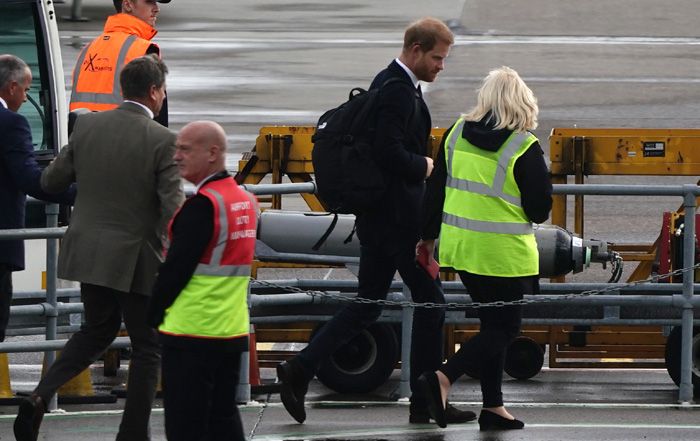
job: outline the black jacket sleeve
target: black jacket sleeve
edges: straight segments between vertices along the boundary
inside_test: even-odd
[[[445,152],[445,144],[448,134],[452,131],[453,125],[445,131],[439,148],[437,157],[435,159],[433,172],[426,182],[426,190],[424,199],[424,203],[422,239],[428,240],[435,239],[439,236],[441,225],[442,214],[445,195],[445,187],[447,178],[447,174]]]
[[[550,173],[547,168],[544,158],[544,154],[539,143],[535,142],[530,147],[516,162],[514,168],[514,176],[520,190],[523,209],[530,220],[535,223],[541,223],[547,220],[552,206],[552,187]]]
[[[156,329],[162,322],[166,309],[170,307],[191,278],[213,234],[213,223],[214,209],[211,203],[205,196],[195,195],[186,202],[176,217],[173,224],[173,234],[165,261],[160,267],[154,286],[147,316],[148,324]]]

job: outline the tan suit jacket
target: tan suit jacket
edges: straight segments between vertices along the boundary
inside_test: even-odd
[[[181,181],[173,159],[176,135],[151,119],[143,108],[133,103],[125,102],[114,110],[83,115],[78,118],[68,144],[42,174],[41,185],[46,192],[59,192],[75,181],[79,189],[69,226],[61,246],[58,263],[58,274],[60,278],[107,287],[121,291],[150,295],[161,258],[163,234],[167,223],[184,200]]]

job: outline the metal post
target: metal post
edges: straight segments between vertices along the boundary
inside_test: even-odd
[[[401,376],[399,392],[399,398],[410,398],[411,394],[410,379],[410,362],[412,335],[414,307],[407,306],[402,308],[402,328],[401,351]],[[407,301],[412,299],[410,291],[406,285],[404,285],[402,291],[404,297]]]
[[[236,403],[248,403],[251,399],[250,370],[249,368],[250,364],[250,342],[248,346],[248,351],[243,352],[241,355],[241,364],[239,370],[239,379],[236,391]],[[251,289],[250,284],[248,284],[247,293],[247,303],[250,316],[251,294]],[[252,324],[249,324],[249,332],[253,333],[254,329]]]
[[[691,301],[693,296],[694,270],[683,272],[683,296],[685,300],[682,311],[681,370],[681,378],[679,394],[679,402],[683,405],[689,405],[693,398],[692,367],[693,311]],[[684,188],[684,210],[685,216],[684,220],[683,267],[688,268],[694,266],[695,258],[695,225],[696,197],[694,191],[698,187],[686,184]]]
[[[58,315],[57,304],[57,269],[58,239],[47,239],[46,270],[46,302],[54,307],[47,311],[46,334],[46,341],[57,339],[57,319]],[[55,204],[47,204],[45,208],[47,228],[57,227],[58,221],[59,205]],[[44,357],[47,368],[52,365],[55,359],[55,352],[51,351],[46,351]],[[49,411],[57,410],[57,398],[55,394],[47,405]]]
[[[250,372],[249,368],[250,360],[250,353],[249,350],[241,353],[241,363],[239,371],[239,379],[236,391],[236,403],[247,403],[251,401],[251,397]]]

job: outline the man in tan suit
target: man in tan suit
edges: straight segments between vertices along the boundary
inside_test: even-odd
[[[121,71],[120,80],[124,101],[117,109],[84,115],[78,118],[69,143],[42,174],[41,187],[48,192],[60,192],[75,181],[80,189],[70,223],[61,247],[58,264],[58,274],[60,278],[81,282],[81,297],[85,308],[84,323],[80,331],[73,335],[56,361],[31,395],[21,403],[14,427],[17,441],[35,440],[46,405],[59,387],[86,368],[100,356],[117,335],[123,317],[133,348],[129,372],[127,401],[116,441],[144,441],[150,439],[149,418],[157,384],[160,357],[156,332],[146,324],[146,313],[150,294],[160,260],[164,227],[184,199],[178,172],[173,160],[176,136],[152,119],[160,111],[165,92],[166,67],[156,56],[148,55],[133,60]]]

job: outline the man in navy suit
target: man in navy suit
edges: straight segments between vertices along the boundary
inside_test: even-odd
[[[72,205],[75,194],[74,188],[60,195],[50,195],[42,191],[40,184],[41,169],[35,159],[30,128],[27,119],[17,112],[22,104],[27,100],[27,95],[32,79],[31,71],[25,62],[14,55],[5,54],[0,56],[0,229],[24,228],[26,194],[44,200]],[[24,270],[24,240],[1,240],[0,245],[0,341],[4,341],[12,295],[12,287],[11,272]]]
[[[431,127],[430,113],[423,99],[419,81],[433,82],[441,70],[455,37],[442,21],[428,17],[413,23],[405,30],[402,53],[374,78],[370,89],[380,88],[373,153],[376,162],[382,170],[387,192],[375,208],[357,216],[357,232],[361,246],[358,297],[374,300],[384,300],[397,270],[410,290],[413,301],[444,303],[444,296],[438,283],[416,264],[416,247],[421,232],[422,204],[426,178],[432,173],[433,161],[426,149]],[[377,320],[381,312],[380,304],[351,303],[339,311],[314,337],[310,344],[295,357],[277,366],[283,404],[292,417],[301,423],[306,419],[304,400],[308,384],[322,362],[342,346]],[[428,366],[440,366],[442,360],[444,309],[416,308],[414,315],[410,366],[412,391],[409,421],[413,423],[427,423],[429,419],[426,399],[417,387],[417,378]],[[451,424],[475,420],[474,412],[460,410],[448,405],[446,415]]]

